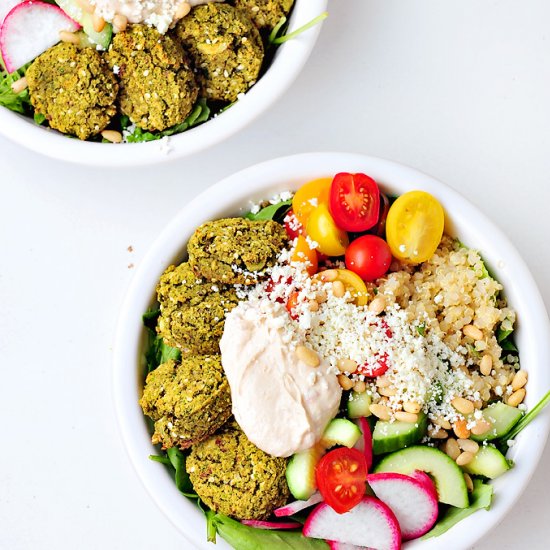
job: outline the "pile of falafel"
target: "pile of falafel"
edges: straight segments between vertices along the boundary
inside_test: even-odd
[[[264,63],[266,38],[282,17],[289,13],[294,0],[230,0],[226,3],[212,3],[196,6],[164,36],[155,29],[141,24],[133,25],[115,35],[107,51],[102,52],[93,47],[61,42],[35,59],[26,72],[31,101],[36,113],[45,117],[50,127],[85,140],[98,135],[113,124],[117,114],[126,115],[134,125],[148,131],[163,131],[185,121],[199,97],[220,106],[234,102],[258,80]]]
[[[257,283],[265,277],[288,242],[283,226],[273,221],[252,221],[242,218],[228,218],[205,223],[195,231],[187,245],[188,261],[168,267],[161,277],[157,289],[160,314],[157,324],[157,332],[166,344],[181,350],[181,361],[170,360],[160,365],[147,376],[140,404],[145,414],[154,421],[153,443],[162,445],[163,450],[173,447],[191,449],[186,461],[186,468],[196,493],[212,510],[239,519],[267,519],[276,507],[280,507],[290,498],[285,476],[287,459],[272,457],[252,444],[232,417],[230,388],[222,366],[219,345],[223,331],[225,315],[239,303],[238,290]]]

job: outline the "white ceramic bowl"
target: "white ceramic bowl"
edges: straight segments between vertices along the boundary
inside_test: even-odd
[[[89,142],[69,138],[56,131],[36,125],[31,119],[0,106],[0,133],[16,142],[37,152],[56,159],[95,166],[135,166],[162,162],[197,153],[226,139],[248,125],[283,95],[301,71],[313,48],[321,28],[319,24],[295,38],[284,43],[279,47],[269,68],[259,81],[245,96],[229,109],[206,123],[183,133],[170,137],[168,143],[159,140],[145,143],[127,144],[110,144]],[[328,0],[296,0],[289,24],[289,33],[325,12]]]
[[[197,507],[179,494],[170,475],[162,466],[149,460],[148,455],[154,452],[146,422],[138,403],[143,380],[144,331],[140,317],[154,300],[155,285],[166,267],[185,258],[186,243],[196,227],[205,221],[246,212],[250,200],[267,198],[282,190],[295,190],[306,181],[344,171],[368,173],[390,194],[400,194],[413,189],[426,190],[439,199],[446,209],[450,222],[448,230],[456,234],[464,243],[480,250],[495,276],[503,285],[511,306],[517,310],[518,321],[516,336],[522,366],[530,373],[526,403],[531,408],[550,387],[550,361],[549,322],[542,300],[532,277],[520,256],[501,231],[463,197],[440,182],[420,172],[388,161],[360,155],[337,153],[318,153],[282,158],[256,165],[227,178],[207,190],[186,206],[162,233],[143,260],[133,279],[121,313],[114,355],[114,394],[119,424],[127,450],[140,478],[155,501],[173,523],[198,549],[213,549],[205,540],[204,520]],[[536,467],[545,444],[550,423],[548,410],[523,431],[508,456],[515,461],[515,467],[493,483],[496,496],[491,510],[474,514],[440,537],[405,544],[410,550],[466,549],[496,525],[511,508],[527,484]],[[220,539],[217,547],[228,548]]]

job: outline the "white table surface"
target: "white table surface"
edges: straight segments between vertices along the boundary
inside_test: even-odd
[[[504,229],[532,269],[546,304],[550,307],[550,181],[550,4],[545,0],[331,0],[329,17],[312,58],[293,88],[270,111],[236,137],[196,157],[146,169],[102,170],[54,162],[0,139],[0,416],[3,422],[0,455],[0,549],[185,549],[189,545],[154,505],[134,473],[118,436],[111,399],[111,360],[114,329],[121,300],[139,262],[156,235],[188,200],[221,177],[259,161],[295,152],[338,150],[367,153],[405,163],[431,174],[460,191]],[[548,499],[550,455],[548,446],[541,464],[513,513],[474,548],[483,549],[547,548],[550,532]]]

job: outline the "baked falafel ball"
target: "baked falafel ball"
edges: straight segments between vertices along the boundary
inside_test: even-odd
[[[51,127],[64,133],[74,135],[83,140],[100,133],[109,123],[116,112],[115,102],[119,88],[117,81],[108,65],[98,52],[92,48],[82,48],[70,43],[59,43],[37,57],[27,70],[26,74],[31,102],[36,112],[45,116]]]
[[[219,432],[200,443],[193,446],[192,450],[186,461],[186,468],[194,488],[201,499],[214,511],[238,519],[267,519],[273,510],[285,504],[290,496],[285,476],[287,459],[268,455],[250,442],[244,433],[235,423],[231,422]]]
[[[209,436],[221,427],[231,417],[231,404],[230,389],[221,364],[220,355],[184,356],[180,361],[170,360],[160,365],[147,376],[142,396],[139,402],[145,415],[154,420],[154,433],[151,440],[155,444],[161,443],[163,449],[174,447],[185,449]]]
[[[190,14],[179,21],[175,29],[176,34],[192,59],[201,88],[201,95],[210,100],[229,102],[236,101],[239,94],[244,93],[255,83],[258,78],[264,57],[264,50],[259,31],[245,12],[225,3],[211,3],[194,7]]]
[[[195,230],[188,243],[189,264],[197,275],[211,281],[229,284],[255,284],[266,275],[265,270],[275,265],[278,256],[289,240],[283,226],[271,220],[250,220],[243,218],[228,218],[206,222]]]
[[[245,11],[259,29],[270,31],[280,22],[281,18],[288,15],[294,3],[294,0],[232,0],[232,4],[236,7]]]
[[[184,353],[203,354],[219,353],[219,342],[222,337],[226,313],[237,305],[238,299],[234,288],[226,285],[217,285],[207,280],[198,278],[189,264],[185,262],[177,266],[169,266],[161,277],[157,289],[157,294],[160,305],[160,314],[157,325],[157,332],[169,346],[180,348]]]
[[[118,75],[120,82],[119,104],[121,112],[129,117],[133,123],[146,130],[161,131],[183,122],[191,112],[198,96],[199,89],[185,53],[179,43],[168,35],[162,35],[155,29],[142,25],[132,25],[126,30],[115,35],[106,55],[109,65]]]

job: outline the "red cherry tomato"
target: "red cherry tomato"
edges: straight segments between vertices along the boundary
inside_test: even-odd
[[[293,309],[300,303],[299,296],[299,291],[293,291],[290,295],[287,301],[285,306],[290,316],[293,320],[297,320],[299,316]]]
[[[384,275],[389,268],[392,260],[392,255],[388,244],[382,239],[375,235],[365,235],[358,238],[351,243],[346,250],[345,257],[346,267],[360,276],[365,281],[372,281]]]
[[[304,235],[305,231],[303,227],[297,218],[292,209],[290,209],[286,215],[284,219],[284,227],[288,236],[290,240],[295,240],[299,235]]]
[[[276,280],[270,279],[267,283],[265,290],[267,294],[271,299],[273,293],[275,292],[280,285],[288,286],[292,283],[293,279],[289,277],[284,280],[281,277]],[[278,303],[284,303],[285,301],[280,295],[274,299]]]
[[[368,230],[375,225],[379,217],[380,203],[380,193],[377,183],[371,178],[364,174],[339,173],[334,178],[331,184],[329,204],[331,213],[338,227],[347,231],[359,232]]]
[[[389,367],[388,362],[388,357],[386,353],[376,356],[375,362],[373,365],[366,363],[358,366],[357,371],[359,374],[363,374],[365,376],[374,378],[375,377],[382,376],[387,371]]]
[[[357,449],[342,447],[330,451],[322,457],[316,467],[316,481],[318,488],[326,503],[332,507],[336,512],[341,514],[347,512],[359,503],[365,494],[367,475],[367,465],[365,455]]]

